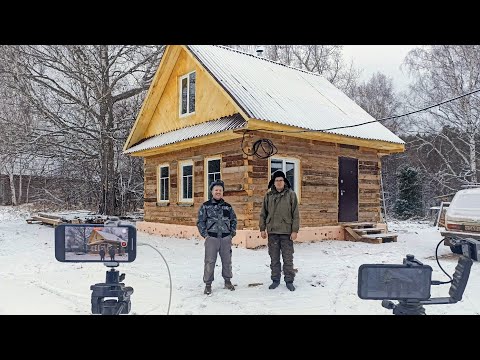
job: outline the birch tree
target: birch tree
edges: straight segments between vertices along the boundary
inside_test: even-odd
[[[461,98],[412,116],[414,128],[412,132],[414,137],[411,145],[418,154],[416,160],[425,171],[430,174],[431,179],[436,185],[449,190],[457,190],[461,184],[477,183],[479,178],[478,150],[480,130],[480,100],[478,94]],[[414,49],[406,56],[405,65],[414,78],[414,82],[411,86],[411,108],[417,108],[441,102],[480,88],[480,45],[434,45]]]

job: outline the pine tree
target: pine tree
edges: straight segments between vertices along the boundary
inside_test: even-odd
[[[421,195],[421,184],[418,171],[414,167],[407,166],[400,169],[397,175],[398,179],[399,196],[395,204],[394,210],[397,217],[401,219],[407,219],[417,215],[421,215],[422,208]]]

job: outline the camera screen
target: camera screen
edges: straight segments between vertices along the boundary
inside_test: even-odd
[[[395,300],[402,299],[425,300],[430,299],[430,290],[431,284],[432,268],[426,265],[409,267],[404,265],[370,264],[365,264],[360,266],[358,276],[358,294],[361,299],[384,299]]]
[[[56,230],[56,254],[57,260],[67,262],[107,262],[111,261],[120,262],[130,262],[134,260],[135,256],[135,228],[131,226],[117,226],[73,225],[61,225]]]

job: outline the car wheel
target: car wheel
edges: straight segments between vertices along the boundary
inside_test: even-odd
[[[454,246],[450,246],[451,251],[456,254],[463,254],[462,247],[461,245],[456,245]]]

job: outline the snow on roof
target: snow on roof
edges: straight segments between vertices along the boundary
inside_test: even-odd
[[[147,139],[144,141],[130,148],[123,153],[127,154],[139,151],[150,149],[191,139],[220,132],[240,128],[246,125],[246,122],[240,114],[235,114],[233,115],[210,121],[183,128],[163,134],[157,135]]]
[[[192,53],[235,100],[248,116],[253,118],[313,130],[319,130],[350,125],[376,120],[341,91],[320,75],[291,67],[249,54],[222,46],[208,45],[186,45]],[[327,131],[330,133],[371,140],[380,140],[394,143],[405,144],[402,140],[380,123],[376,122],[369,124],[350,128]]]
[[[120,243],[123,241],[121,238],[114,234],[98,230],[96,232],[100,235],[105,239],[111,241],[117,242]]]

